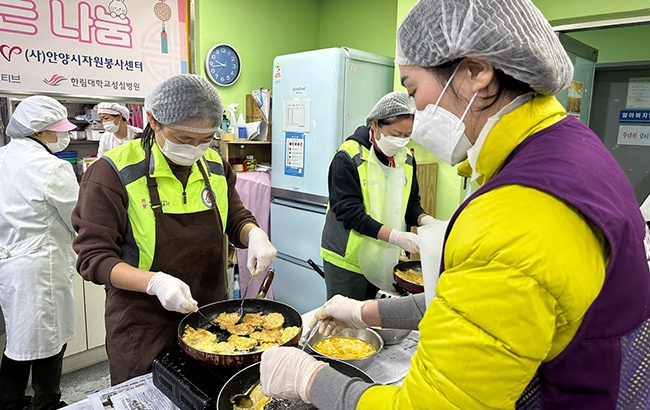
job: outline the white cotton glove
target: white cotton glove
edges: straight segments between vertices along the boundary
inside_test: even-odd
[[[157,296],[161,304],[166,310],[184,313],[192,312],[197,310],[198,302],[192,298],[191,292],[189,286],[181,280],[175,277],[159,271],[150,279],[146,289],[147,294]]]
[[[436,219],[429,215],[425,215],[420,221],[420,226],[431,224],[435,223]]]
[[[299,399],[306,403],[311,403],[309,399],[307,389],[312,376],[320,369],[330,365],[316,359],[308,354],[300,350],[293,347],[275,347],[263,352],[261,357],[260,372],[260,381],[264,395],[271,397],[294,400]]]
[[[417,234],[411,232],[407,232],[399,231],[392,229],[390,233],[388,242],[397,246],[408,252],[413,253],[419,253],[419,238]]]
[[[335,295],[324,304],[315,314],[310,324],[310,328],[316,325],[317,321],[324,320],[319,328],[319,332],[327,336],[337,333],[346,328],[352,328],[365,329],[368,325],[364,323],[361,317],[361,308],[367,302],[363,301],[359,301],[339,295]]]
[[[248,255],[247,266],[252,276],[256,276],[261,273],[265,272],[275,258],[277,254],[275,247],[270,242],[265,232],[260,227],[254,227],[249,232]]]

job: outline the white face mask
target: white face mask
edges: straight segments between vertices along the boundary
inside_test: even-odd
[[[108,120],[110,121],[102,122],[102,125],[105,131],[113,133],[116,133],[119,129],[119,125],[114,123],[114,121],[112,120]]]
[[[464,133],[465,127],[463,121],[471,106],[478,92],[473,95],[468,105],[460,119],[453,114],[438,105],[444,93],[450,84],[460,65],[455,69],[447,83],[443,89],[436,103],[427,105],[424,110],[420,110],[416,111],[411,138],[430,152],[442,160],[451,165],[455,165],[467,158],[467,150],[473,146]]]
[[[196,147],[190,144],[178,144],[171,141],[165,137],[164,133],[160,131],[163,136],[165,143],[161,150],[164,155],[173,162],[178,165],[185,166],[190,166],[200,159],[210,146],[210,143],[200,144]]]
[[[57,132],[55,133],[57,137],[57,142],[51,143],[47,142],[46,145],[51,152],[55,153],[63,151],[68,145],[70,141],[70,132]]]
[[[392,136],[385,136],[380,130],[380,140],[374,139],[377,146],[386,156],[391,157],[395,155],[398,151],[407,145],[411,138],[404,138]]]

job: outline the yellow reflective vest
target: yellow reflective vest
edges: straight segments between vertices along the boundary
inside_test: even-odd
[[[108,160],[118,175],[128,197],[127,212],[129,222],[126,241],[122,246],[121,253],[124,261],[143,270],[150,270],[156,247],[156,231],[155,216],[151,209],[151,200],[147,184],[146,171],[156,182],[164,214],[188,214],[205,211],[213,207],[203,176],[196,163],[192,165],[185,189],[173,173],[157,144],[152,143],[150,163],[147,168],[145,157],[145,150],[141,147],[142,139],[136,139],[109,151],[102,157]],[[222,231],[226,228],[228,211],[228,185],[224,174],[222,159],[216,151],[208,149],[200,161],[203,166],[216,197],[217,205],[221,219]]]
[[[320,254],[323,259],[336,266],[357,273],[361,273],[358,260],[359,252],[363,237],[360,233],[350,229],[346,229],[331,211],[328,206],[323,232],[323,241]],[[359,179],[366,213],[370,215],[370,197],[366,182],[368,178],[368,158],[370,154],[370,150],[354,140],[347,140],[340,146],[338,151],[343,151],[348,154],[350,161],[353,161],[359,174]],[[403,209],[405,214],[410,194],[413,177],[413,157],[407,153],[404,168],[406,180],[403,193]]]

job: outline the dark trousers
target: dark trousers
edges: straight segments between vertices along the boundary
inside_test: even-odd
[[[327,295],[328,300],[333,296],[338,294],[358,300],[362,300],[375,299],[379,289],[367,280],[363,274],[358,273],[341,268],[323,260]]]
[[[63,357],[66,346],[65,344],[59,353],[47,358],[28,361],[16,361],[9,358],[3,353],[2,360],[0,364],[0,410],[23,410],[25,403],[25,391],[27,387],[30,370],[32,374],[32,387],[35,393],[32,402],[32,410],[49,410],[58,408],[61,397],[60,384],[62,372]]]

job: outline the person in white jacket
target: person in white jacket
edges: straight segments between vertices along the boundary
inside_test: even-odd
[[[130,117],[130,112],[128,108],[120,104],[109,102],[102,102],[97,105],[98,115],[102,122],[105,131],[100,139],[97,157],[101,158],[105,152],[109,150],[125,143],[133,139],[137,134],[142,132],[142,129],[126,124]]]
[[[51,154],[63,150],[69,142],[69,132],[76,127],[67,120],[67,110],[59,101],[46,96],[33,96],[25,99],[17,107],[6,128],[6,135],[12,139],[6,146],[0,147],[0,303],[6,324],[6,345],[0,365],[0,409],[23,409],[26,404],[25,392],[31,370],[34,395],[31,408],[35,410],[59,408],[62,404],[60,386],[63,356],[66,345],[74,336],[73,280],[76,256],[72,248],[74,233],[71,222],[71,215],[78,198],[78,184],[71,164]]]

